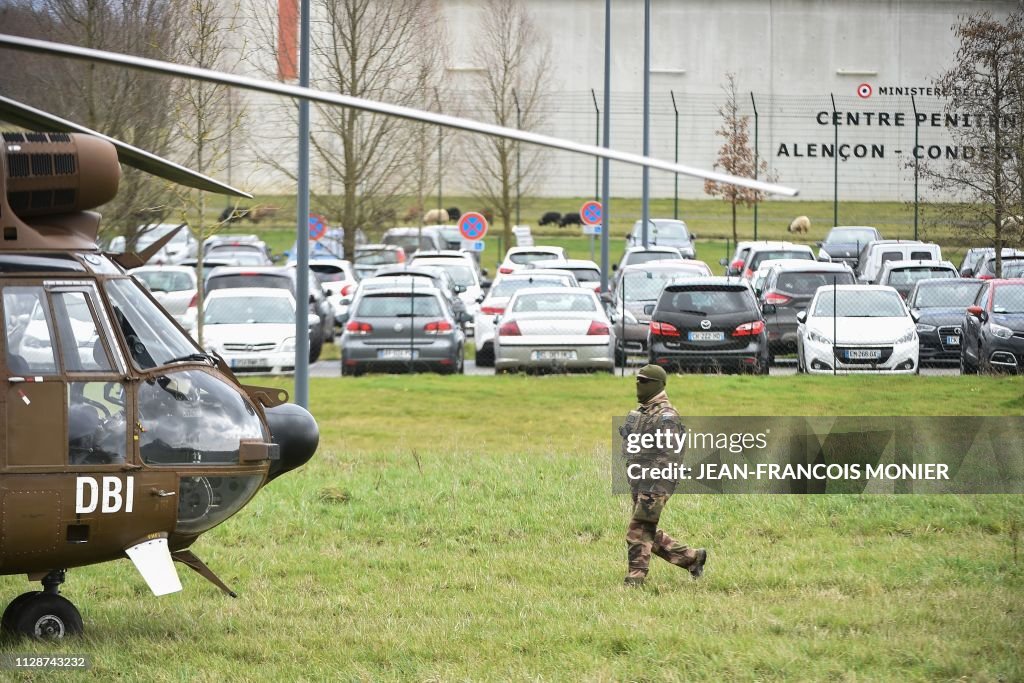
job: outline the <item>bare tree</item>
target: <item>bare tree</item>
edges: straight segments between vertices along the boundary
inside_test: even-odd
[[[739,114],[738,94],[735,74],[729,73],[723,89],[726,95],[726,102],[717,110],[722,119],[722,127],[716,131],[716,135],[723,137],[725,141],[719,151],[714,168],[735,176],[751,178],[755,177],[755,152],[750,144],[749,128],[750,116]],[[765,193],[748,188],[706,180],[704,186],[705,192],[710,195],[720,197],[731,204],[733,242],[738,241],[737,218],[737,205],[752,206],[765,198]],[[762,160],[757,165],[758,175],[765,180],[773,181],[766,162]]]
[[[134,70],[35,55],[28,56],[5,52],[5,67],[0,86],[13,97],[152,152],[166,156],[172,144],[174,91],[167,78]],[[174,30],[182,0],[11,0],[2,12],[3,28],[23,35],[153,58],[174,56],[180,35]],[[105,215],[104,230],[107,235],[115,232],[126,236],[129,248],[134,246],[140,222],[158,221],[169,209],[167,184],[140,171],[125,168],[116,199],[99,209]]]
[[[181,86],[174,111],[178,145],[189,166],[202,173],[216,175],[224,169],[233,136],[239,134],[245,119],[245,109],[237,95],[225,86],[196,80],[185,80]],[[209,69],[230,70],[240,59],[245,49],[244,39],[237,38],[239,4],[210,0],[187,0],[187,6],[180,17],[179,34],[188,37],[182,43],[179,61],[187,65]],[[198,242],[197,263],[197,340],[203,344],[204,280],[204,242],[223,226],[223,222],[210,219],[207,215],[207,195],[204,191],[183,189],[179,194],[182,217]]]
[[[528,130],[536,127],[543,121],[542,102],[549,87],[551,72],[551,49],[549,39],[533,19],[521,0],[484,0],[483,21],[477,42],[487,47],[478,53],[481,61],[480,91],[473,94],[479,97],[484,116],[497,125]],[[479,200],[492,207],[502,222],[504,248],[510,247],[517,180],[521,193],[527,193],[540,176],[542,157],[536,148],[520,149],[519,143],[505,138],[475,136],[467,140],[468,183]],[[517,153],[522,155],[517,178]]]
[[[943,73],[935,82],[946,98],[945,113],[959,118],[968,113],[975,125],[950,127],[950,134],[962,153],[957,158],[921,164],[921,171],[933,189],[952,199],[938,209],[942,218],[974,243],[980,241],[995,248],[997,278],[1002,274],[1002,249],[1021,244],[1024,207],[1024,14],[1024,7],[1019,5],[1005,20],[997,20],[987,11],[961,18],[953,29],[960,42],[952,67]]]

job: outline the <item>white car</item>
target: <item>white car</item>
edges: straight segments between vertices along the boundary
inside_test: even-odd
[[[553,287],[519,289],[513,296],[501,320],[494,343],[496,372],[533,368],[578,369],[593,369],[613,372],[615,340],[611,325],[596,294],[587,288]]]
[[[525,246],[523,247],[512,247],[506,253],[505,257],[498,270],[499,276],[513,273],[534,261],[549,260],[555,259],[564,261],[566,257],[563,247],[549,246]]]
[[[204,343],[207,351],[219,354],[234,371],[279,373],[293,370],[295,361],[295,301],[289,290],[264,288],[228,288],[211,291],[206,297],[204,313]],[[310,328],[315,328],[321,323],[318,315],[308,314]]]
[[[197,278],[195,269],[187,266],[144,266],[128,271],[136,278],[151,292],[156,300],[185,330],[194,335],[197,321]]]
[[[575,276],[581,287],[588,287],[599,293],[601,285],[601,271],[599,265],[593,261],[580,259],[570,259],[566,260],[558,260],[536,261],[529,264],[529,269],[555,269],[569,271]]]
[[[506,305],[516,291],[523,288],[556,286],[577,287],[575,279],[570,273],[560,274],[541,274],[531,271],[502,276],[494,283],[481,303],[474,320],[474,340],[476,351],[476,364],[480,367],[492,367],[495,358],[493,344],[497,318],[504,313]]]
[[[309,261],[309,266],[326,293],[328,301],[333,305],[335,315],[346,311],[358,285],[358,280],[352,265],[348,260],[336,259],[316,258]]]
[[[479,307],[479,303],[484,293],[477,264],[471,253],[451,250],[435,251],[420,251],[415,253],[410,262],[410,266],[431,266],[443,268],[449,274],[456,285],[465,288],[458,295],[464,304],[468,314],[475,316]]]
[[[819,287],[806,310],[797,314],[798,371],[814,374],[843,374],[866,373],[911,374],[919,372],[919,342],[915,323],[901,295],[892,287],[873,285],[840,285]],[[838,306],[838,316],[833,314]]]

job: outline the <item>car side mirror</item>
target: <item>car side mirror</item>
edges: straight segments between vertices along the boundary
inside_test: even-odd
[[[488,279],[483,279],[480,284],[481,289],[485,290],[489,290],[494,282]],[[482,295],[478,300],[478,302],[484,300]]]
[[[965,268],[960,271],[960,276],[964,278],[970,278],[974,276],[974,272],[972,268]]]
[[[915,323],[919,322],[921,314],[920,309],[914,308],[910,310],[910,315],[912,319],[913,319]]]
[[[983,322],[987,320],[987,315],[985,311],[979,306],[974,305],[967,308],[967,313],[974,316]]]
[[[338,302],[342,305],[350,305],[352,300],[350,297],[342,297]]]
[[[316,302],[316,298],[314,294],[310,293],[308,302],[311,304],[315,303]]]
[[[762,313],[765,315],[771,315],[777,313],[777,309],[776,304],[764,304],[762,307]]]
[[[454,290],[457,293],[462,293],[466,291],[466,287],[462,285],[455,285]]]
[[[798,323],[802,324],[806,323],[807,315],[806,311],[799,311],[796,316]]]
[[[698,239],[698,235],[695,233],[691,232],[690,235],[691,242],[692,241]]]
[[[819,248],[823,247],[823,242],[821,241],[816,241],[815,243]]]
[[[728,260],[725,258],[723,258],[719,260],[719,264],[722,266],[727,266],[728,264]]]
[[[655,304],[645,304],[643,310],[646,315],[652,315],[655,309]]]
[[[488,269],[484,268],[483,267],[480,271],[480,274],[483,276],[487,276],[489,273]]]

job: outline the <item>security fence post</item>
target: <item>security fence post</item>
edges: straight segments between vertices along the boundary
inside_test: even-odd
[[[919,131],[920,123],[914,95],[911,95],[912,109],[913,107],[915,121],[914,160],[914,240],[918,240],[919,218],[919,156],[918,152],[919,144]]]
[[[837,328],[838,313],[837,296],[838,277],[834,274],[833,279],[833,337],[832,341],[833,353],[833,375],[836,376],[837,372],[838,356],[837,341],[838,343]]]
[[[834,94],[830,94],[832,105],[833,116],[834,140],[833,156],[834,162],[834,195],[833,206],[834,212],[833,223],[833,227],[838,226],[838,164],[839,156],[838,133],[839,129],[838,124],[839,119],[835,104]]]
[[[751,91],[750,95],[753,109],[755,122],[754,129],[754,179],[758,180],[759,152],[758,142],[759,136],[759,116],[753,92]],[[755,201],[753,207],[754,222],[753,239],[756,241],[758,237],[758,210],[759,202]],[[678,163],[678,156],[675,162]]]
[[[670,90],[670,94],[674,111],[675,149],[674,161],[677,165],[679,162],[679,114],[676,101],[673,90]],[[674,219],[678,220],[679,216],[678,210],[679,196],[679,174],[674,174]],[[756,234],[756,226],[755,228],[755,236]]]

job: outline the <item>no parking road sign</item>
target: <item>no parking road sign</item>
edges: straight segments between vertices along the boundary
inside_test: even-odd
[[[327,228],[327,221],[323,216],[311,213],[309,216],[309,240],[318,241],[325,235]]]
[[[472,241],[476,240],[480,240],[486,235],[488,228],[488,224],[486,218],[478,212],[467,212],[460,217],[458,224],[459,231],[463,239]]]
[[[584,227],[582,232],[587,235],[600,235],[603,218],[603,208],[601,203],[597,201],[588,201],[583,204],[580,211],[580,216]]]

